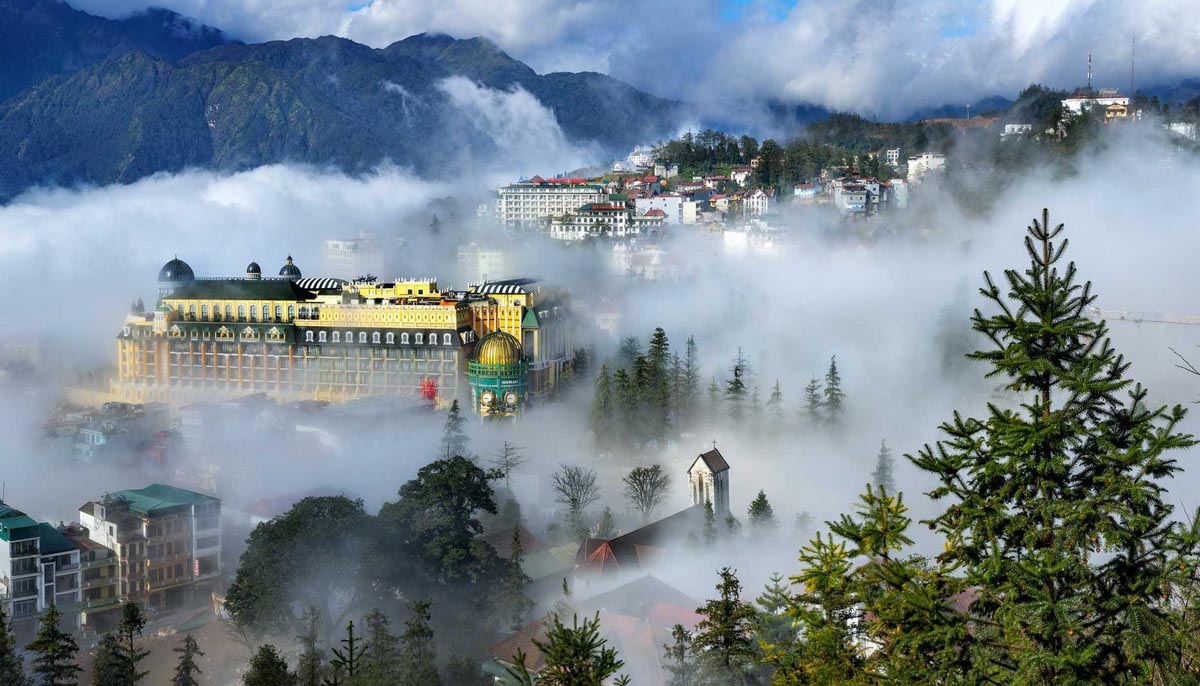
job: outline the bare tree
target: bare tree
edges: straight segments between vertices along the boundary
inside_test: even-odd
[[[502,447],[491,462],[492,466],[497,470],[502,473],[505,480],[505,487],[511,490],[510,478],[511,472],[517,469],[529,460],[523,453],[522,448],[506,440]]]
[[[622,479],[625,485],[624,494],[632,507],[640,512],[644,522],[648,522],[654,510],[665,499],[670,482],[670,478],[660,465],[635,467]]]
[[[562,465],[560,470],[551,476],[557,496],[555,500],[567,507],[572,532],[578,536],[584,535],[587,529],[583,516],[587,507],[599,500],[599,488],[596,483],[596,474],[594,470],[573,466]]]

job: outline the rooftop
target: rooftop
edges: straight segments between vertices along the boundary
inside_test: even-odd
[[[220,502],[217,498],[167,485],[161,484],[153,484],[142,489],[132,490],[123,490],[110,494],[113,498],[122,499],[128,502],[130,511],[141,514],[150,514],[158,511],[177,507]]]
[[[297,301],[310,300],[315,297],[310,291],[289,280],[274,279],[251,280],[240,278],[206,279],[189,282],[177,289],[166,299],[171,300],[201,300],[205,299],[216,300],[274,300]]]

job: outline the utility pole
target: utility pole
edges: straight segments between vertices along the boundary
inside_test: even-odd
[[[1131,64],[1130,87],[1130,92],[1129,94],[1132,99],[1136,92],[1135,85],[1135,75],[1136,77],[1135,66],[1136,36],[1134,34],[1131,38]]]
[[[1090,96],[1092,89],[1092,54],[1090,50],[1088,52],[1087,75],[1087,91]]]

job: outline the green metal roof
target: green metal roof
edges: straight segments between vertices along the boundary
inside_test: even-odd
[[[525,313],[522,320],[521,326],[525,328],[537,328],[540,324],[540,323],[533,308],[528,308]]]
[[[58,531],[57,528],[49,524],[43,523],[38,525],[40,541],[40,554],[47,555],[69,552],[77,549],[75,545],[65,536]]]
[[[153,484],[143,489],[118,491],[110,495],[115,498],[126,500],[129,504],[130,511],[141,514],[148,514],[158,511],[183,506],[219,502],[217,498],[163,484]]]
[[[174,291],[165,300],[191,299],[196,300],[267,300],[302,301],[311,300],[316,297],[309,291],[299,287],[292,281],[279,279],[256,280],[252,279],[206,279],[189,282]]]

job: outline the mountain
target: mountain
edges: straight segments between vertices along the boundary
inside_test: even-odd
[[[938,106],[923,107],[913,112],[909,117],[909,121],[917,121],[925,119],[946,118],[965,118],[969,112],[971,116],[1004,113],[1015,103],[1012,99],[994,95],[980,99],[969,106],[958,104],[945,104]]]
[[[459,40],[446,36],[418,35],[379,50],[337,37],[243,44],[226,41],[194,51],[190,42],[150,41],[151,31],[134,31],[128,27],[154,25],[154,13],[117,23],[141,38],[117,40],[99,60],[100,48],[75,55],[75,61],[42,61],[64,66],[55,74],[0,103],[0,202],[35,184],[102,184],[133,181],[151,174],[197,168],[231,170],[278,162],[301,162],[334,166],[354,173],[388,160],[427,173],[446,171],[457,154],[467,159],[493,150],[491,136],[457,110],[440,82],[456,74],[498,89],[523,88],[552,111],[567,137],[622,154],[637,143],[663,136],[677,124],[681,105],[645,93],[600,73],[537,73],[484,39]],[[54,25],[84,25],[86,21],[46,0],[0,0],[58,12],[71,19]],[[48,30],[24,20],[14,28],[0,20],[0,34]],[[111,20],[98,20],[106,40],[114,34]],[[193,36],[224,36],[201,30]],[[0,74],[10,71],[0,61]]]
[[[176,13],[161,9],[151,9],[120,20],[105,19],[77,10],[58,0],[0,0],[0,101],[55,75],[71,73],[96,64],[112,56],[135,50],[160,58],[176,60],[194,52],[231,42],[222,31],[194,22]]]

